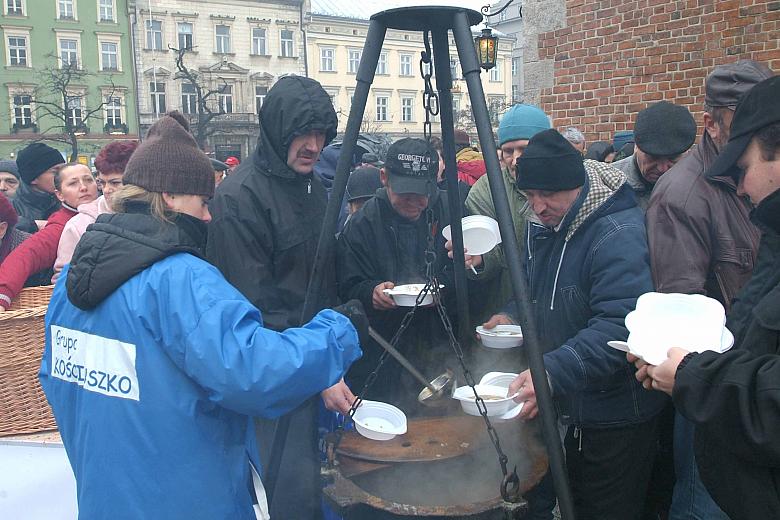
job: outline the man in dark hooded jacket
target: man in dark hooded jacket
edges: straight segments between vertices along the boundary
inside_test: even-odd
[[[266,327],[278,331],[297,326],[311,317],[301,315],[327,202],[326,190],[312,172],[322,150],[336,135],[337,119],[329,97],[318,82],[298,75],[282,78],[272,87],[260,112],[261,130],[256,150],[219,187],[210,207],[213,219],[210,224],[207,251],[208,258],[253,304],[262,309]],[[316,447],[316,400],[310,400],[292,413],[271,511],[271,517],[283,519],[307,519],[319,517],[319,459]],[[323,392],[323,398],[330,409],[346,412],[354,397],[343,382]],[[317,310],[336,304],[335,277],[332,270],[327,270],[322,299],[317,304]],[[259,421],[257,427],[262,447],[271,447],[275,426],[274,421]],[[265,465],[270,453],[261,453]]]
[[[32,143],[20,151],[17,158],[18,169],[22,181],[12,201],[14,208],[20,217],[16,228],[29,233],[35,233],[44,225],[49,216],[60,208],[61,204],[54,194],[55,189],[53,167],[66,163],[61,154],[55,149],[43,143]]]
[[[440,191],[436,188],[436,174],[438,170],[438,154],[433,147],[421,139],[406,138],[395,142],[388,151],[386,160],[380,174],[383,186],[349,221],[339,238],[337,270],[339,292],[343,300],[356,299],[361,301],[375,329],[387,339],[392,338],[410,308],[398,306],[384,291],[405,284],[424,284],[426,280],[426,250],[431,237],[436,258],[434,267],[439,283],[447,288],[452,287],[451,264],[447,258],[441,229],[449,223]],[[424,373],[431,379],[445,370],[450,350],[435,308],[423,308],[415,310],[415,317],[399,341],[399,349]],[[402,408],[407,415],[416,415],[422,412],[417,402],[417,395],[422,386],[409,376],[393,358],[386,362],[366,397],[394,404]],[[383,349],[372,343],[365,346],[365,356],[350,369],[347,378],[351,386],[360,390],[379,359]],[[430,208],[432,220],[430,227],[426,216]]]

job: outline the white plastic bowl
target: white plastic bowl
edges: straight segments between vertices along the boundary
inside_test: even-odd
[[[399,285],[391,289],[384,289],[383,292],[391,297],[398,306],[403,307],[414,307],[419,294],[424,288],[426,284],[407,284],[405,285]],[[433,296],[429,290],[423,299],[420,305],[429,305],[433,303]],[[443,288],[442,284],[439,288]]]
[[[498,386],[478,384],[475,387],[478,394],[482,397],[486,407],[488,416],[500,416],[505,414],[517,404],[513,402],[513,397],[507,397],[508,390],[508,386]],[[470,386],[464,386],[454,389],[453,398],[460,401],[463,411],[467,414],[476,416],[480,415],[474,394]]]
[[[504,349],[517,347],[523,345],[523,336],[521,327],[517,325],[498,325],[492,329],[486,329],[481,326],[476,327],[476,331],[483,346],[496,349]]]
[[[407,420],[405,414],[398,408],[389,404],[375,401],[364,400],[355,412],[353,418],[357,432],[369,439],[381,441],[389,440],[398,435],[406,433],[407,429]]]
[[[461,224],[463,235],[464,247],[468,252],[469,255],[481,255],[487,253],[497,245],[501,243],[501,237],[497,221],[489,217],[481,215],[473,215],[462,218]],[[448,225],[441,231],[446,240],[451,240],[451,226]]]

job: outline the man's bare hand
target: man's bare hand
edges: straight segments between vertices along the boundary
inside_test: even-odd
[[[352,404],[356,398],[342,378],[340,381],[331,387],[322,391],[321,396],[327,409],[331,411],[338,412],[344,415],[348,414]]]
[[[389,310],[397,307],[393,299],[382,291],[385,289],[391,289],[395,287],[395,283],[387,281],[377,285],[374,289],[372,298],[372,302],[375,309],[380,310]]]
[[[671,395],[673,391],[677,369],[680,363],[685,356],[689,354],[689,351],[679,348],[670,348],[667,354],[668,359],[657,366],[647,365],[647,373],[651,381],[651,387]]]
[[[464,248],[465,262],[466,268],[471,269],[478,267],[482,264],[482,255],[468,255],[468,249]],[[453,260],[453,244],[451,240],[450,240],[445,243],[445,248],[447,249],[449,258]]]
[[[507,314],[501,313],[492,316],[487,322],[483,323],[483,328],[488,329],[492,329],[499,325],[515,325],[515,323]]]
[[[509,386],[509,395],[517,394],[514,398],[515,402],[524,404],[519,416],[522,419],[529,420],[535,418],[538,413],[538,406],[530,370],[526,370],[518,375]]]

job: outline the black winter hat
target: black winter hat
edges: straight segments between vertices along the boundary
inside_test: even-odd
[[[634,133],[636,146],[643,152],[655,156],[670,157],[679,155],[689,149],[695,141],[697,129],[694,118],[686,107],[678,105],[665,101],[660,101],[639,112],[635,124]]]
[[[389,175],[389,181],[392,191],[399,194],[408,193],[423,195],[429,195],[434,189],[439,162],[438,152],[427,142],[418,138],[403,138],[393,143],[388,150],[385,162],[385,170]]]
[[[582,154],[576,149],[556,129],[548,129],[535,135],[530,139],[527,147],[517,162],[516,171],[516,187],[521,190],[530,189],[550,191],[563,191],[577,188],[585,184],[587,176],[584,166]]]
[[[29,185],[38,177],[52,167],[66,162],[60,152],[50,146],[43,143],[37,142],[29,145],[19,152],[16,161],[21,179],[25,183]]]
[[[732,176],[737,182],[742,172],[736,164],[747,148],[756,132],[770,125],[780,123],[780,76],[775,76],[759,83],[747,92],[738,104],[731,124],[729,141],[720,153],[712,166],[706,173],[707,177]]]
[[[355,169],[350,175],[347,183],[346,192],[347,200],[351,202],[359,199],[368,198],[374,195],[377,190],[382,187],[380,177],[380,170],[372,166],[363,166]]]
[[[150,128],[144,141],[138,147],[129,160],[123,178],[124,183],[138,186],[151,192],[196,195],[211,197],[214,193],[214,171],[208,157],[199,149],[195,140],[189,131],[189,125],[182,114],[174,111],[167,114],[161,118]]]

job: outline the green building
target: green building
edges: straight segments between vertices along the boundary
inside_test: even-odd
[[[127,0],[1,0],[3,5],[0,14],[0,47],[3,62],[0,74],[0,158],[15,158],[19,150],[33,141],[42,140],[62,151],[67,159],[77,147],[79,161],[89,165],[102,146],[115,139],[138,139],[138,121],[135,94],[133,50],[128,16]]]

